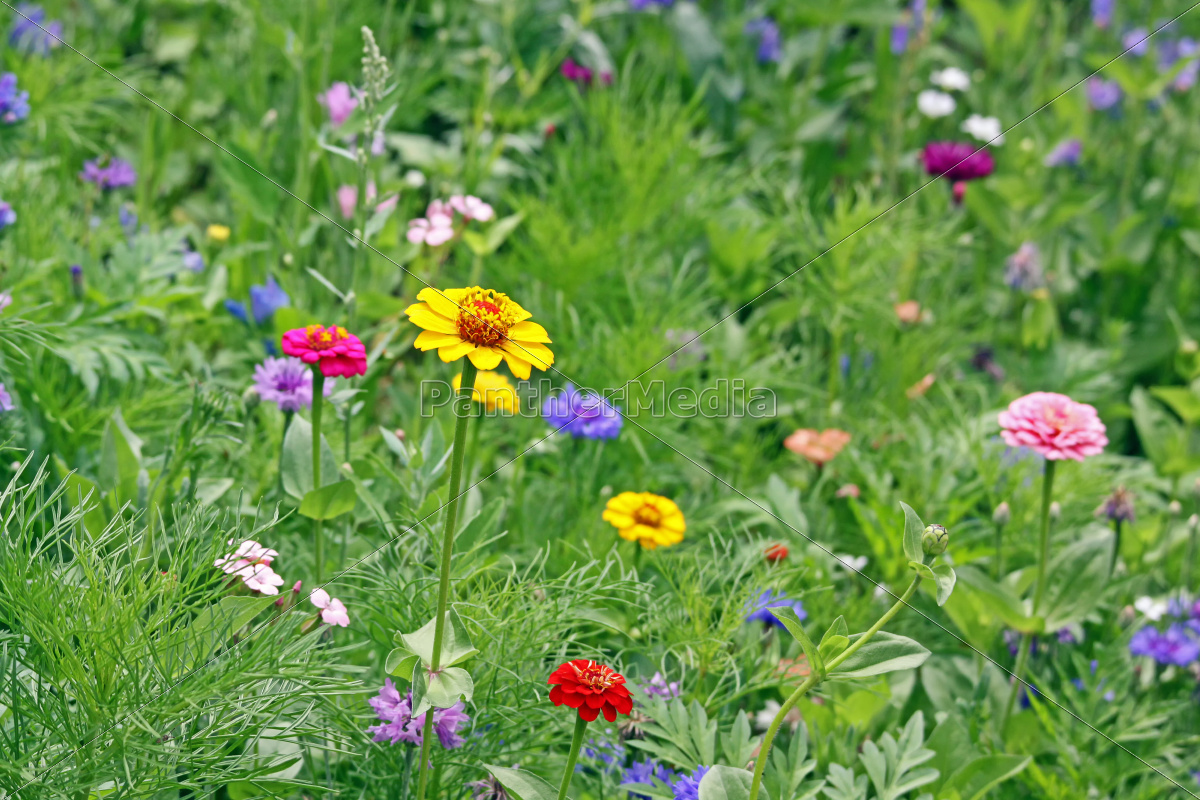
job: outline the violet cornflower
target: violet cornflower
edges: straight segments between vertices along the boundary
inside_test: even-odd
[[[782,627],[782,623],[777,618],[770,609],[790,607],[795,611],[800,620],[804,620],[807,615],[801,601],[788,598],[784,591],[777,591],[769,590],[764,592],[754,601],[748,604],[746,622],[761,622],[769,626]]]
[[[1106,28],[1111,24],[1115,4],[1115,0],[1092,0],[1091,5],[1091,14],[1093,22],[1097,27]]]
[[[30,112],[29,97],[28,91],[18,91],[17,76],[13,73],[4,73],[0,78],[0,122],[10,125],[27,118]]]
[[[378,696],[368,700],[382,724],[369,726],[367,732],[373,734],[373,742],[390,741],[392,745],[404,742],[420,746],[423,741],[423,731],[426,715],[412,716],[412,691],[402,697],[390,679],[386,678]],[[461,700],[451,707],[444,709],[432,709],[435,731],[443,748],[454,749],[462,746],[466,741],[458,732],[459,726],[471,720],[465,713],[465,707]]]
[[[758,36],[757,59],[759,63],[777,62],[781,60],[782,50],[781,34],[778,26],[772,18],[765,16],[749,21],[743,30],[748,36]]]
[[[51,50],[58,46],[63,35],[63,26],[60,20],[47,20],[45,10],[37,5],[22,3],[17,6],[17,15],[9,39],[10,46],[19,51],[44,57],[48,56]]]
[[[660,672],[656,672],[650,681],[642,687],[644,692],[648,695],[661,697],[669,699],[679,697],[681,693],[680,682],[676,681],[668,682]]]
[[[665,783],[671,782],[676,776],[674,772],[652,758],[648,757],[642,760],[633,762],[625,771],[619,784],[623,786],[631,784],[653,786],[653,779],[656,778]],[[629,796],[635,800],[650,800],[647,795],[638,794],[634,790],[628,789]]]
[[[1190,636],[1186,627],[1177,623],[1170,626],[1167,631],[1161,632],[1149,626],[1143,628],[1133,635],[1129,645],[1130,655],[1151,657],[1157,662],[1164,665],[1185,666],[1200,658],[1200,642]]]
[[[189,245],[185,242],[182,251],[182,258],[183,266],[190,271],[197,273],[202,272],[205,268],[205,262],[202,254],[191,249]],[[136,226],[136,217],[133,224]]]
[[[630,0],[630,8],[634,11],[642,11],[653,6],[665,7],[671,7],[675,0]]]
[[[14,224],[17,220],[17,215],[15,211],[9,203],[0,200],[0,231]]]
[[[312,370],[300,359],[291,357],[269,358],[255,368],[253,387],[263,401],[276,403],[281,412],[293,413],[312,405]],[[332,395],[335,380],[326,380],[324,386],[324,396]]]
[[[710,767],[701,765],[689,775],[681,775],[671,786],[674,793],[674,800],[699,800],[699,785],[705,774],[709,771]]]
[[[273,276],[269,275],[264,285],[252,285],[249,290],[251,311],[256,324],[263,325],[273,316],[276,311],[289,305],[290,299],[288,295],[279,285]]]
[[[132,186],[136,181],[136,171],[130,163],[118,158],[110,158],[103,167],[98,159],[86,162],[83,170],[79,176],[83,181],[95,184],[99,188],[103,190]]]
[[[2,312],[13,303],[13,298],[10,292],[4,291],[0,291],[0,312]]]
[[[0,413],[8,412],[14,410],[14,405],[10,394],[5,387],[3,383],[0,383]]]
[[[348,83],[342,82],[335,82],[326,92],[318,96],[319,103],[325,107],[329,115],[330,121],[333,127],[340,127],[350,116],[357,106],[358,101]]]
[[[1127,53],[1138,57],[1142,57],[1148,52],[1149,44],[1149,35],[1147,29],[1143,27],[1137,27],[1126,32],[1122,38],[1122,46]]]
[[[1110,109],[1120,101],[1122,94],[1119,84],[1114,81],[1107,81],[1098,77],[1090,77],[1086,85],[1086,92],[1089,103],[1094,110],[1100,111]]]
[[[1015,290],[1031,291],[1043,287],[1045,283],[1044,270],[1040,248],[1034,242],[1023,242],[1016,252],[1007,259],[1004,281],[1009,287]]]
[[[610,439],[618,436],[623,424],[623,419],[618,409],[606,401],[602,396],[588,392],[579,392],[572,383],[567,383],[562,393],[548,396],[542,405],[542,415],[550,425],[577,438]]]
[[[1123,522],[1132,523],[1135,519],[1135,512],[1133,502],[1133,493],[1123,486],[1118,486],[1093,513],[1098,517],[1104,517],[1114,522]]]
[[[909,7],[905,12],[906,22],[893,26],[891,30],[890,43],[891,52],[895,55],[900,55],[906,51],[912,36],[920,33],[924,26],[924,22],[927,0],[913,0]]]
[[[1056,145],[1044,158],[1043,165],[1050,168],[1061,166],[1079,164],[1082,152],[1082,142],[1078,139],[1068,139]]]

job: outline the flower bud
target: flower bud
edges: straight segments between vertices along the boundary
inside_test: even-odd
[[[1168,514],[1173,517],[1179,516],[1182,512],[1182,504],[1177,500],[1172,500],[1168,505],[1167,510]]]
[[[1057,501],[1055,501],[1050,504],[1049,513],[1051,520],[1057,521],[1061,515],[1061,504]]]
[[[937,524],[932,524],[926,527],[922,535],[922,544],[923,552],[927,555],[936,556],[941,554],[946,550],[949,535],[948,531],[944,526]]]
[[[1011,519],[1011,511],[1008,503],[1005,501],[999,504],[995,509],[993,513],[993,521],[996,525],[1003,526],[1007,525]]]
[[[242,401],[244,406],[247,411],[251,411],[259,405],[261,401],[261,396],[258,392],[256,387],[252,386],[246,389],[242,395]]]

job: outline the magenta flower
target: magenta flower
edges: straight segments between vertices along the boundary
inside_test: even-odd
[[[468,195],[454,195],[449,198],[448,205],[469,221],[476,220],[483,222],[491,220],[494,216],[494,211],[491,206],[476,196]]]
[[[313,377],[311,369],[301,360],[289,357],[281,358],[268,357],[264,362],[255,368],[253,387],[263,401],[275,403],[282,412],[293,413],[312,406],[312,391]],[[325,381],[324,396],[329,396],[334,388],[334,381]]]
[[[386,678],[378,696],[368,700],[382,724],[367,727],[367,732],[373,734],[373,742],[389,741],[393,744],[404,742],[416,745],[422,745],[425,714],[412,716],[412,694],[410,690],[406,696],[401,696],[390,679]],[[434,729],[443,748],[450,749],[461,747],[466,741],[457,731],[459,726],[470,721],[463,704],[460,700],[448,709],[431,709],[429,713],[433,713]]]
[[[333,126],[338,128],[346,121],[357,106],[358,101],[349,85],[344,82],[336,82],[324,93],[318,96],[319,102],[326,108]]]
[[[267,548],[252,540],[247,540],[241,544],[235,552],[216,560],[213,564],[226,573],[242,579],[247,588],[265,595],[278,595],[278,587],[284,583],[283,578],[274,572],[270,565],[271,561],[278,555],[277,551]]]
[[[1012,447],[1028,447],[1050,460],[1069,460],[1081,461],[1086,457],[1099,454],[1108,443],[1105,426],[1099,418],[1095,408],[1087,404],[1079,403],[1064,395],[1055,393],[1035,392],[1013,401],[1006,411],[1000,413],[998,418],[1004,441]]]
[[[324,327],[320,325],[310,325],[305,328],[293,329],[284,334],[282,341],[282,349],[285,354],[299,358],[306,364],[319,364],[324,377],[351,377],[365,374],[367,367],[366,350],[360,339],[339,326]]]
[[[922,160],[926,171],[930,176],[944,177],[955,182],[973,180],[989,176],[995,169],[994,159],[989,151],[964,142],[952,142],[941,141],[928,143],[922,153]]]
[[[310,599],[314,606],[320,609],[320,617],[326,624],[347,627],[350,622],[346,606],[338,598],[331,598],[326,590],[319,588],[312,592]]]

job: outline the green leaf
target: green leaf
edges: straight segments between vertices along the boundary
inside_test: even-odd
[[[451,608],[446,611],[446,623],[444,627],[439,668],[455,666],[478,653],[471,641],[469,634],[455,609]],[[416,632],[399,635],[400,641],[406,649],[419,656],[423,664],[432,668],[436,621],[432,619]]]
[[[776,618],[797,640],[808,659],[811,669],[824,676],[825,666],[818,649],[804,631],[802,622],[794,608],[790,607],[771,608],[771,612]]]
[[[168,636],[159,651],[168,663],[167,674],[179,674],[205,662],[217,648],[230,639],[232,635],[255,619],[259,614],[271,606],[277,598],[269,596],[228,596],[200,611],[189,624]]]
[[[506,497],[497,497],[484,506],[482,510],[465,524],[456,535],[456,548],[464,550],[479,542],[482,542],[499,532],[500,525],[506,506]]]
[[[457,667],[440,668],[437,673],[429,673],[424,668],[413,671],[413,716],[418,716],[431,708],[449,708],[456,704],[460,699],[464,702],[470,702],[473,696],[474,685],[471,675],[464,669]]]
[[[413,670],[420,659],[417,655],[402,647],[393,649],[388,655],[385,662],[385,672],[391,675],[397,676],[409,681],[413,680]]]
[[[905,523],[903,541],[903,552],[910,561],[922,563],[924,556],[922,545],[922,535],[926,526],[913,509],[902,501],[900,504],[903,510],[905,518]]]
[[[1047,571],[1049,577],[1045,600],[1047,608],[1045,630],[1055,631],[1085,618],[1095,607],[1109,584],[1112,556],[1113,538],[1106,529],[1097,534],[1070,544],[1052,559]]]
[[[488,764],[482,765],[508,792],[519,800],[557,800],[558,792],[554,787],[543,779],[525,770],[506,768]]]
[[[101,447],[99,468],[97,477],[100,488],[107,492],[117,491],[119,501],[132,501],[136,496],[137,476],[142,467],[142,440],[133,433],[124,420],[119,406],[113,412],[105,427]]]
[[[235,781],[228,783],[226,787],[230,800],[250,800],[254,798],[269,797],[286,798],[292,796],[302,785],[291,781],[273,780],[249,780]]]
[[[748,800],[752,782],[752,774],[748,770],[719,765],[710,768],[699,783],[699,800]],[[768,800],[766,789],[760,786],[759,799]]]
[[[951,797],[963,800],[980,800],[993,788],[1000,783],[1015,776],[1027,767],[1031,760],[1030,756],[1010,755],[1001,754],[982,757],[968,763],[951,775],[944,785],[939,797]]]
[[[919,667],[931,654],[925,647],[906,637],[880,631],[861,647],[830,672],[829,679],[850,680]],[[851,643],[858,640],[863,634],[856,634],[850,637]]]
[[[282,458],[282,480],[285,491],[299,501],[313,489],[312,454],[312,436],[311,423],[297,415],[292,421],[284,439]],[[321,485],[335,483],[341,480],[336,457],[322,433],[321,440]]]
[[[1193,425],[1200,421],[1200,398],[1190,388],[1184,387],[1159,386],[1150,388],[1151,395],[1165,403],[1180,417],[1187,423]]]
[[[844,616],[839,616],[833,622],[822,637],[818,647],[818,651],[825,664],[844,651],[849,644],[849,631]]]
[[[349,512],[354,508],[357,498],[357,492],[353,481],[343,480],[308,492],[304,495],[299,510],[300,514],[313,520],[330,520]]]
[[[1041,620],[1028,615],[1024,604],[1007,585],[994,582],[980,570],[970,566],[961,566],[957,571],[956,578],[962,582],[964,591],[960,591],[956,597],[954,606],[964,602],[974,606],[982,616],[982,624],[997,619],[1020,632],[1038,633],[1042,630]]]
[[[910,562],[909,567],[926,579],[933,581],[936,587],[937,605],[942,606],[949,598],[953,590],[956,580],[955,571],[947,564],[941,564],[934,568],[917,562]]]

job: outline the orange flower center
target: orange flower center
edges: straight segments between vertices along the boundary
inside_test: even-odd
[[[657,509],[649,505],[645,505],[635,511],[633,515],[637,523],[651,527],[657,527],[661,524],[662,518],[661,512]]]
[[[510,324],[506,297],[491,290],[475,290],[473,298],[469,295],[461,305],[456,324],[459,334],[464,340],[481,347],[497,346],[505,341]]]
[[[578,683],[597,691],[602,691],[616,685],[618,676],[612,669],[604,665],[590,661],[588,666],[583,668],[573,665],[575,670]]]
[[[308,325],[305,330],[307,342],[315,349],[325,349],[348,337],[348,332],[343,328],[339,326],[324,327],[320,325]]]

